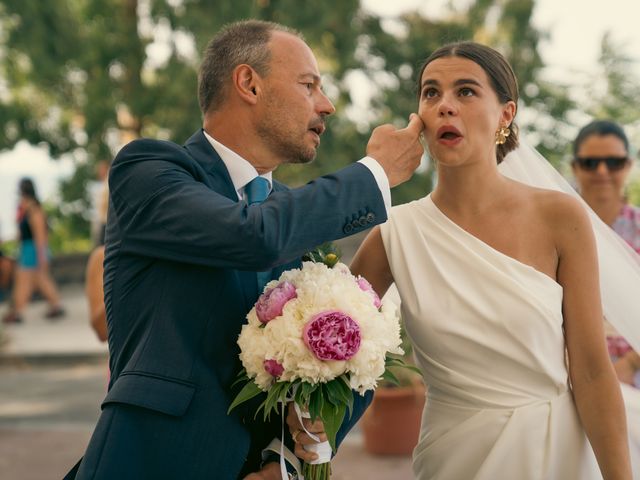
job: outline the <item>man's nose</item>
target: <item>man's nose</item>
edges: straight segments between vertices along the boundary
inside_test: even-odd
[[[319,97],[316,106],[317,113],[321,115],[325,116],[333,114],[336,110],[334,106],[327,96],[323,93],[325,92],[319,91]]]

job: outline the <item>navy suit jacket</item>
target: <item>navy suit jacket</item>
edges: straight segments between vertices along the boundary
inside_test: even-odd
[[[230,387],[241,367],[237,339],[246,315],[258,298],[255,272],[273,269],[274,278],[286,269],[299,265],[301,255],[315,246],[370,227],[386,220],[384,203],[375,179],[366,167],[357,163],[294,190],[274,181],[273,192],[264,203],[250,207],[239,201],[226,167],[200,129],[182,147],[170,142],[145,139],[137,140],[124,147],[113,162],[110,175],[110,204],[106,238],[104,285],[109,337],[111,380],[99,420],[76,477],[84,479],[235,479],[259,468],[260,452],[272,438],[280,436],[281,418],[274,416],[267,424],[253,414],[261,399],[227,414],[227,410],[237,391]],[[371,397],[358,398],[353,418],[345,422],[338,436],[341,440],[365,409]],[[286,444],[293,445],[287,433]]]

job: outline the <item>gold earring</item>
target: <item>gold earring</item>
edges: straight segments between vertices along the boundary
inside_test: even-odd
[[[511,134],[511,130],[507,127],[503,126],[498,130],[496,132],[495,137],[495,141],[496,145],[501,145],[505,143],[507,138]]]

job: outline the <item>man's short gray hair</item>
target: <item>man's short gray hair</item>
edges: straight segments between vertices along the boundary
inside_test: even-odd
[[[198,94],[200,108],[203,114],[218,109],[226,98],[228,85],[232,72],[237,65],[246,64],[252,67],[260,76],[268,76],[271,57],[271,52],[268,46],[273,31],[277,31],[289,33],[302,39],[302,35],[297,31],[276,23],[257,20],[247,20],[233,23],[225,26],[208,44],[205,51],[198,78]]]

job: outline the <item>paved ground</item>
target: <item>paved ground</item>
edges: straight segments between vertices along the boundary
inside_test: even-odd
[[[97,340],[87,322],[87,308],[80,286],[63,287],[62,293],[68,314],[62,321],[51,323],[40,318],[46,309],[44,302],[33,303],[26,312],[24,325],[3,327],[4,343],[0,349],[0,478],[13,480],[60,479],[82,454],[99,413],[99,405],[106,389],[106,346]],[[361,435],[356,427],[346,440],[333,462],[334,470],[333,480],[381,480],[386,479],[407,480],[412,478],[409,457],[374,457],[363,451]],[[4,313],[4,306],[0,306],[0,316]]]

